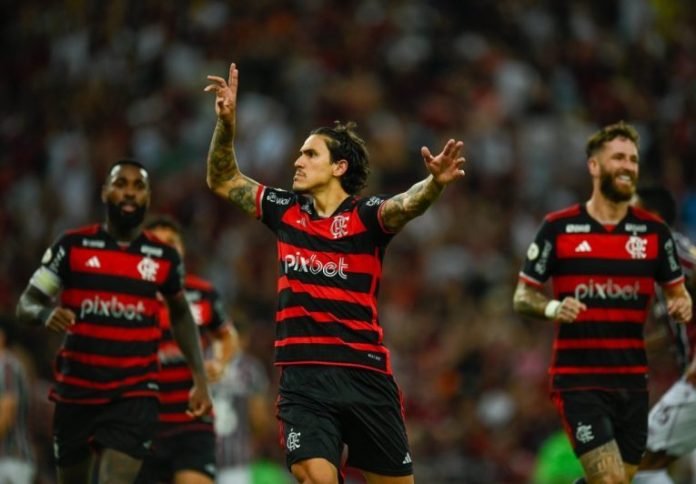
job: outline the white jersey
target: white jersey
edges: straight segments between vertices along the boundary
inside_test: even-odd
[[[647,448],[653,452],[664,451],[669,455],[678,457],[696,449],[696,388],[681,378],[665,393],[649,414]],[[657,318],[666,322],[674,335],[680,364],[684,370],[693,355],[694,345],[696,341],[696,329],[693,324],[677,324],[667,314],[663,293],[658,292],[654,311]],[[693,284],[696,270],[696,246],[685,236],[677,232],[673,232],[679,258],[688,284]]]
[[[249,464],[253,457],[252,438],[249,413],[249,399],[256,395],[266,395],[269,390],[269,380],[265,369],[258,359],[250,355],[241,353],[228,364],[227,370],[221,381],[211,387],[215,412],[215,424],[217,463],[219,469]]]
[[[668,316],[665,299],[661,289],[657,287],[656,294],[656,299],[653,308],[653,316],[656,322],[663,321],[667,326],[674,339],[677,362],[680,368],[684,371],[690,362],[693,355],[696,344],[696,327],[692,324],[687,325],[676,322]],[[687,237],[680,233],[673,231],[673,237],[677,247],[677,254],[683,270],[687,284],[694,284],[694,280],[696,268],[696,246]]]

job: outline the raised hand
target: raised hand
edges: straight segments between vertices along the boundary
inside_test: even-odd
[[[426,166],[428,170],[433,176],[433,181],[440,186],[444,186],[455,180],[463,177],[466,174],[462,168],[466,160],[460,154],[463,147],[463,142],[450,139],[446,144],[443,150],[438,155],[433,156],[429,149],[425,146],[421,148],[421,153]]]
[[[238,81],[238,70],[235,63],[230,64],[228,80],[226,81],[222,77],[210,75],[206,77],[211,83],[204,88],[205,92],[214,92],[216,96],[216,101],[215,105],[216,113],[219,119],[227,124],[234,125],[235,121]]]

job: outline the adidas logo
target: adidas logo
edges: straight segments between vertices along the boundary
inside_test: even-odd
[[[407,452],[403,461],[402,464],[408,464],[412,463],[412,460],[409,452]]]
[[[577,253],[582,252],[590,252],[593,250],[592,249],[589,243],[585,240],[583,240],[575,249],[576,254]]]
[[[101,264],[98,257],[95,255],[88,259],[85,264],[87,267],[96,268],[100,268]]]

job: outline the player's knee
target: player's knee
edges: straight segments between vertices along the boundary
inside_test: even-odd
[[[630,484],[623,469],[609,469],[605,472],[601,473],[601,475],[594,476],[586,480],[588,484]]]
[[[293,475],[300,484],[336,484],[338,481],[338,476],[336,468],[326,460],[322,459],[309,459],[292,465],[291,470]]]

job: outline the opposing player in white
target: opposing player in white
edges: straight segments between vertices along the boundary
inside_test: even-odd
[[[673,482],[667,471],[669,465],[680,457],[688,454],[696,449],[696,353],[693,348],[696,343],[696,328],[693,321],[688,325],[679,325],[670,320],[664,300],[658,290],[654,312],[657,319],[666,321],[668,327],[673,336],[679,361],[684,368],[683,376],[671,386],[649,413],[647,448],[633,482],[639,484],[667,484]],[[660,216],[671,227],[676,219],[676,204],[670,192],[661,187],[646,187],[638,189],[635,204]],[[686,277],[686,286],[693,295],[696,290],[696,246],[685,236],[673,230],[677,253]]]

